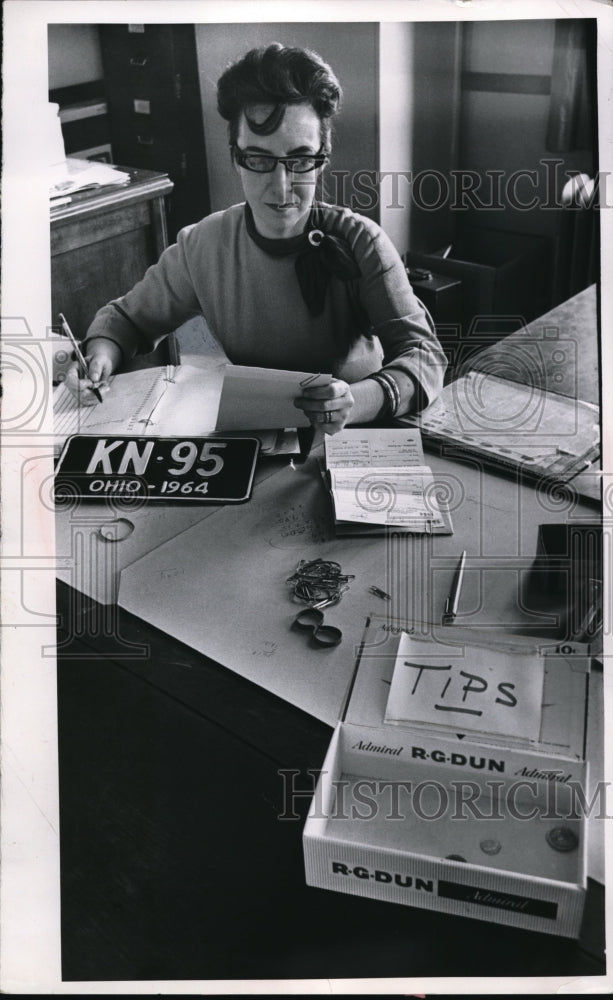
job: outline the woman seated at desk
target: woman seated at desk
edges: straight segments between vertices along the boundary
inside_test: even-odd
[[[251,51],[225,71],[218,82],[218,111],[229,124],[231,161],[241,180],[246,202],[208,216],[180,232],[176,244],[168,248],[131,291],[99,310],[85,337],[89,379],[80,380],[73,370],[69,381],[85,402],[96,401],[88,387],[106,382],[111,373],[136,354],[150,352],[157,341],[194,315],[202,314],[233,364],[333,374],[330,385],[307,389],[294,401],[314,426],[334,434],[347,423],[363,423],[423,408],[440,392],[446,362],[429,316],[412,291],[402,261],[389,239],[375,223],[349,210],[315,201],[315,189],[331,151],[331,124],[340,106],[341,88],[331,68],[312,52],[274,44]]]

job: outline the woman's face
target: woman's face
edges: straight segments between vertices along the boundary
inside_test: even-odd
[[[258,173],[236,166],[240,176],[246,201],[250,205],[258,232],[264,237],[274,239],[292,237],[303,231],[314,196],[316,184],[321,168],[302,174],[288,173],[284,164],[278,163],[272,173]],[[319,117],[310,104],[287,106],[281,124],[273,134],[264,136],[252,132],[242,113],[239,125],[237,146],[243,151],[264,153],[275,156],[317,153],[321,145],[321,131]],[[249,110],[250,118],[257,123],[266,119],[273,109],[270,105],[262,105]]]

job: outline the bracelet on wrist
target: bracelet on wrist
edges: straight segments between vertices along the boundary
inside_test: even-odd
[[[385,399],[384,405],[377,415],[380,418],[394,416],[398,410],[400,405],[400,392],[397,384],[394,378],[387,372],[382,370],[367,376],[371,379],[377,382],[383,390]]]

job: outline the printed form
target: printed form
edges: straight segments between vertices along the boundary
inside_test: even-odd
[[[389,429],[348,429],[325,441],[327,472],[334,505],[337,528],[341,532],[351,530],[351,526],[396,527],[415,532],[452,533],[448,512],[443,510],[437,498],[436,485],[430,468],[425,466],[420,431],[401,428]]]

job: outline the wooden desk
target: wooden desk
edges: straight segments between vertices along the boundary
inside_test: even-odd
[[[582,939],[577,942],[306,887],[300,839],[309,796],[296,803],[301,821],[282,821],[284,784],[280,769],[295,771],[296,787],[312,792],[310,769],[320,768],[332,732],[328,726],[117,607],[103,606],[59,583],[58,685],[62,884],[63,972],[65,979],[347,978],[366,977],[601,975],[604,971],[604,892],[599,883],[590,883]],[[500,522],[501,514],[491,505],[487,531]],[[458,511],[456,544],[467,527]],[[514,489],[512,481],[500,481],[505,492]],[[493,490],[493,474],[483,473]]]
[[[192,979],[594,975],[603,975],[603,888],[591,882],[581,942],[313,889],[305,885],[301,838],[309,797],[295,803],[300,820],[278,820],[284,808],[282,769],[294,771],[297,789],[313,790],[311,770],[320,768],[332,733],[327,726],[126,613],[102,607],[61,584],[58,589],[59,635],[58,676],[63,972],[64,979]]]
[[[77,338],[83,337],[97,310],[111,299],[124,294],[141,278],[149,265],[157,261],[168,242],[164,199],[174,187],[166,174],[145,170],[122,168],[131,175],[131,183],[125,187],[110,187],[75,195],[72,202],[54,209],[50,212],[51,246],[52,314],[55,323],[59,311],[66,315]]]

